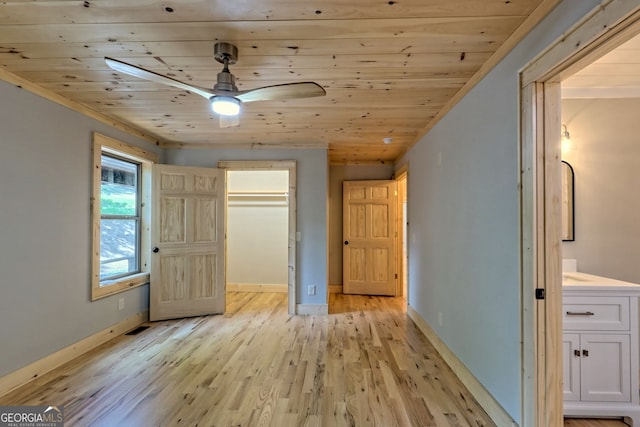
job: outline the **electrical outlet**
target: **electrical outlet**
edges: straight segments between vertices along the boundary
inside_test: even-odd
[[[125,305],[125,301],[124,298],[119,298],[118,303],[118,310],[120,311],[124,310]]]
[[[308,288],[308,294],[311,295],[315,295],[316,293],[316,286],[314,285],[309,285]]]
[[[443,325],[443,316],[442,312],[438,312],[438,323],[441,328]]]

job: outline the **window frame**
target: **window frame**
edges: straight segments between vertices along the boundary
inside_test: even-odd
[[[91,205],[92,241],[91,301],[93,301],[112,295],[149,283],[150,271],[151,188],[152,165],[158,162],[158,155],[147,150],[121,142],[98,133],[94,133],[93,142],[93,154],[92,167],[93,171]],[[140,232],[139,260],[140,272],[108,280],[100,280],[100,236],[101,214],[101,187],[102,159],[103,153],[140,164]]]
[[[138,161],[126,158],[126,159],[119,155],[114,154],[109,151],[102,150],[101,159],[102,162],[101,169],[102,174],[101,179],[101,187],[105,179],[104,175],[105,159],[108,161],[114,161],[127,164],[135,170],[135,213],[126,215],[118,214],[105,214],[103,211],[102,198],[100,211],[101,223],[101,228],[105,221],[133,221],[135,225],[135,238],[134,271],[128,271],[123,273],[111,274],[104,278],[102,274],[103,260],[100,261],[101,265],[101,284],[136,274],[141,272],[140,258],[141,238],[141,221],[142,189],[141,185],[142,181],[142,164]],[[104,236],[101,229],[100,237]],[[101,188],[101,195],[103,195],[103,188]]]

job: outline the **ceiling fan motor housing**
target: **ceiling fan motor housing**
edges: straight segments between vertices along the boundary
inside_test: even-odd
[[[235,84],[235,77],[228,70],[224,70],[217,74],[217,82],[214,86],[214,90],[220,91],[239,92]]]

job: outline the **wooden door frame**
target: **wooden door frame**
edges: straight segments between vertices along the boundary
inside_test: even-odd
[[[560,195],[560,155],[561,105],[560,82],[640,32],[640,6],[624,0],[608,0],[599,5],[526,66],[520,74],[521,100],[520,178],[521,182],[520,214],[521,236],[521,326],[523,340],[522,355],[522,426],[554,427],[562,424],[563,410],[561,340],[562,333],[561,310],[562,287],[561,278],[561,225],[559,205]],[[535,300],[534,289],[545,290],[545,300]]]
[[[265,160],[263,161],[218,161],[218,168],[235,171],[260,171],[285,170],[289,172],[288,180],[289,182],[288,207],[288,312],[291,316],[296,314],[296,299],[297,295],[296,282],[296,274],[297,270],[296,259],[296,217],[297,213],[296,194],[296,160]]]
[[[396,295],[399,296],[403,296],[405,300],[408,304],[408,296],[404,295],[403,282],[405,272],[403,266],[403,247],[407,236],[404,235],[403,228],[404,230],[403,223],[405,220],[403,213],[403,201],[400,192],[398,191],[396,214],[397,223],[396,226],[397,231],[396,246],[396,260],[398,276]],[[408,191],[408,165],[403,165],[395,174],[396,188],[399,189],[399,181],[403,180],[405,181],[404,190],[406,194]],[[409,270],[408,264],[409,260],[407,255],[407,273]],[[409,285],[407,279],[407,295],[409,291]],[[407,198],[407,206],[408,204],[408,196]]]

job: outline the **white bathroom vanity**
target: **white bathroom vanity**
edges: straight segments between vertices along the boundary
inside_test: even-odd
[[[640,285],[578,272],[564,272],[563,277],[563,371],[564,415],[570,417],[623,417],[634,426],[640,426],[640,395],[639,374],[640,370],[638,300],[640,296]]]

